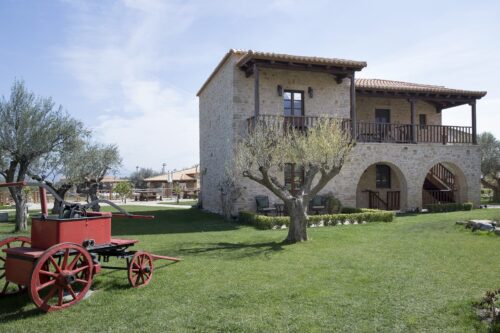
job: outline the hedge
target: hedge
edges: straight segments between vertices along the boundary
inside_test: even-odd
[[[469,202],[465,202],[467,203],[457,203],[435,204],[430,204],[425,206],[430,213],[442,212],[463,211],[468,211],[472,210],[473,206],[473,204]]]
[[[359,209],[362,212],[346,214],[348,213],[317,215],[310,215],[308,221],[308,226],[317,225],[331,226],[356,223],[358,224],[372,222],[392,222],[394,215],[392,212],[376,210],[370,209],[371,210]],[[259,229],[267,229],[280,228],[284,226],[288,227],[290,223],[290,218],[287,216],[266,216],[246,211],[240,212],[238,221],[243,224],[252,225]]]

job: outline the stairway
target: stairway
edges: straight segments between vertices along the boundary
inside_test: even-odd
[[[455,198],[454,193],[456,189],[455,187],[456,183],[455,175],[447,168],[443,164],[439,163],[430,169],[426,177],[423,188],[423,205],[443,203],[455,203]]]

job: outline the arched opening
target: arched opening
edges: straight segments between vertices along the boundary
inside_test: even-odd
[[[422,186],[422,204],[423,208],[431,204],[461,203],[467,201],[467,185],[465,176],[461,169],[454,164],[449,162],[440,162],[430,168],[427,173]]]
[[[358,182],[356,193],[356,204],[358,208],[368,208],[388,210],[402,210],[406,209],[407,197],[407,185],[405,177],[399,168],[393,164],[388,162],[379,162],[371,165],[365,169]]]

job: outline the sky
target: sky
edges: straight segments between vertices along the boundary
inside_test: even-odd
[[[50,96],[74,117],[83,121],[99,142],[117,144],[123,157],[122,175],[127,175],[138,166],[161,171],[164,162],[167,170],[192,166],[199,161],[198,108],[197,91],[227,51],[232,48],[314,56],[345,58],[365,61],[369,64],[357,77],[378,78],[439,85],[454,88],[489,91],[477,104],[478,132],[488,131],[500,138],[500,41],[500,1],[343,1],[255,0],[251,1],[101,0],[0,0],[0,94],[8,98],[13,80],[24,80],[27,87],[38,95]],[[465,106],[443,110],[443,124],[471,126],[470,107]]]

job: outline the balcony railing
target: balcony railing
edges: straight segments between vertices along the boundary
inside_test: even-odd
[[[473,144],[472,127],[460,126],[425,125],[421,125],[382,123],[356,122],[357,136],[356,141],[361,142],[407,143],[430,143],[453,144]],[[258,115],[260,116],[247,118],[247,123],[249,128],[257,122],[283,122],[283,126],[305,130],[313,126],[318,120],[326,118],[340,120],[344,130],[352,130],[352,123],[350,119],[329,117],[309,116],[291,116],[269,115]]]

